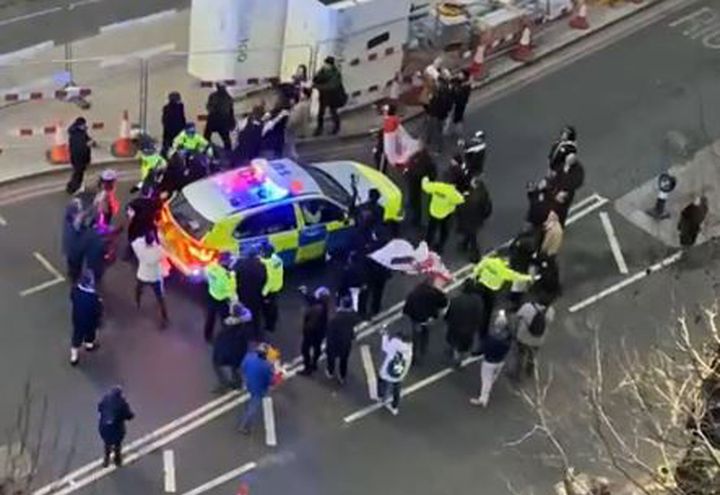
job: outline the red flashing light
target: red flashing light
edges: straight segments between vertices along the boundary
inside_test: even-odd
[[[303,183],[299,180],[293,180],[290,185],[290,191],[294,194],[298,194],[302,192],[304,188],[304,187]]]

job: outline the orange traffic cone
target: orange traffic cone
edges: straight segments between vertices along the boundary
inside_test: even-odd
[[[46,153],[46,158],[49,163],[54,164],[70,164],[70,152],[65,129],[60,121],[55,125],[55,130],[51,147]]]
[[[475,52],[469,71],[472,77],[476,79],[482,79],[485,75],[485,47],[483,44],[479,44]]]
[[[129,115],[128,111],[124,110],[120,126],[120,137],[112,143],[111,152],[114,157],[121,158],[131,158],[135,156],[137,152],[136,147],[131,138]]]
[[[575,15],[571,18],[569,22],[569,26],[574,29],[584,30],[590,27],[587,17],[587,7],[584,1],[581,1]]]
[[[527,26],[523,30],[519,42],[514,49],[511,54],[512,59],[516,61],[523,62],[529,62],[533,57],[531,41],[531,29]]]

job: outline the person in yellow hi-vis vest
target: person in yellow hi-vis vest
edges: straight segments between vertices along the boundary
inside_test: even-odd
[[[225,319],[229,314],[231,304],[237,303],[237,286],[235,274],[232,268],[233,259],[231,253],[221,253],[218,260],[211,263],[206,267],[205,272],[208,286],[207,309],[204,331],[204,337],[207,342],[211,342],[213,337],[216,318],[219,314],[221,319]]]
[[[479,349],[481,348],[487,334],[492,315],[497,293],[502,290],[503,286],[507,283],[512,282],[529,282],[535,280],[532,275],[521,273],[514,270],[510,267],[508,259],[496,253],[490,253],[481,259],[481,261],[473,268],[473,278],[476,283],[476,287],[483,300],[483,320],[478,328],[479,336]],[[480,354],[481,349],[473,353]]]
[[[421,185],[423,191],[430,195],[429,214],[426,236],[425,239],[429,246],[438,253],[441,253],[449,233],[449,225],[451,217],[457,207],[465,201],[464,197],[452,183],[441,181],[432,181],[427,177],[423,177]],[[440,234],[439,241],[435,243],[436,232],[439,228]]]
[[[282,290],[284,283],[284,267],[282,259],[275,253],[274,249],[271,245],[267,244],[263,247],[260,260],[265,267],[266,271],[266,277],[264,286],[262,290],[263,302],[263,317],[266,331],[270,332],[274,332],[276,327],[278,316],[277,296]]]

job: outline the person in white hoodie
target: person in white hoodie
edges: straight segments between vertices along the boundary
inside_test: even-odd
[[[134,240],[131,245],[138,261],[137,278],[135,297],[136,304],[139,310],[141,303],[141,298],[143,290],[146,286],[151,286],[154,292],[160,308],[161,318],[161,328],[165,328],[168,323],[168,315],[164,295],[164,278],[167,273],[167,264],[165,259],[165,255],[158,241],[157,236],[154,230],[150,230],[145,235]]]
[[[379,371],[378,390],[378,400],[386,405],[387,409],[394,415],[398,415],[403,380],[409,371],[412,361],[412,356],[413,350],[410,336],[405,331],[390,336],[385,329],[382,334],[382,342],[381,347],[385,355],[382,366]],[[392,399],[388,400],[391,393]]]

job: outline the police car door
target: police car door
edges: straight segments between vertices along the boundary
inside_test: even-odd
[[[332,253],[341,248],[341,237],[349,225],[347,214],[341,207],[323,198],[304,199],[297,203],[298,211],[301,222],[298,251],[296,257],[297,261],[301,262],[324,257],[328,253]]]
[[[289,266],[295,262],[295,255],[299,237],[296,213],[292,203],[273,204],[267,207],[249,212],[239,223],[234,231],[233,236],[238,242],[239,251],[242,256],[251,249],[256,251],[266,244],[272,245],[277,253],[282,259],[284,264]]]

